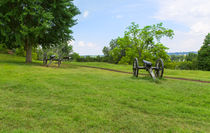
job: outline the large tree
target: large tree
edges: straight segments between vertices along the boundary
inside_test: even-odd
[[[129,26],[125,32],[124,37],[115,39],[115,41],[112,40],[109,47],[105,49],[106,54],[107,56],[107,50],[109,50],[109,51],[108,55],[113,57],[114,62],[119,63],[127,64],[131,64],[132,63],[134,58],[137,57],[141,60],[146,59],[151,60],[155,60],[158,58],[162,58],[166,60],[169,60],[169,55],[168,57],[166,50],[169,49],[162,44],[161,44],[160,40],[162,37],[166,37],[173,38],[174,33],[173,30],[165,28],[162,23],[154,25],[148,26],[143,27],[145,28],[140,28],[138,24],[133,23]],[[116,45],[111,45],[111,44],[115,44]]]
[[[203,45],[199,51],[198,52],[198,68],[202,70],[205,70],[210,71],[210,32],[206,37],[203,43]]]
[[[79,14],[78,8],[73,4],[73,0],[15,0],[5,0],[0,2],[0,30],[1,28],[0,37],[0,43],[5,43],[8,48],[12,48],[21,46],[21,45],[25,47],[26,53],[26,62],[31,62],[32,60],[31,53],[32,55],[32,48],[40,45],[44,48],[48,48],[51,46],[55,46],[66,42],[72,39],[72,32],[71,27],[76,24],[76,20],[74,18],[75,15]]]

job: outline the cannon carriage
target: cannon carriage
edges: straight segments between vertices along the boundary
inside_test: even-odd
[[[156,61],[155,67],[152,67],[152,63],[148,61],[144,60],[143,61],[144,66],[139,66],[138,60],[139,59],[135,58],[133,64],[133,75],[136,77],[138,77],[139,71],[140,69],[144,69],[149,72],[150,76],[155,80],[157,78],[161,78],[163,77],[164,69],[164,63],[162,59],[161,58]]]
[[[51,55],[49,59],[48,59],[46,55],[45,58],[43,60],[43,64],[47,66],[47,67],[51,65],[53,61],[57,61],[58,67],[60,67],[62,61],[68,61],[72,58],[67,56],[65,57],[64,57],[61,59],[58,58],[57,60],[55,55]],[[49,64],[48,62],[49,60]]]
[[[47,67],[51,65],[50,64],[54,61],[57,61],[58,67],[60,67],[62,60],[63,59],[56,59],[56,56],[55,55],[51,55],[49,59],[47,59],[47,57],[43,59],[43,64],[47,66]],[[48,62],[49,60],[49,64]]]

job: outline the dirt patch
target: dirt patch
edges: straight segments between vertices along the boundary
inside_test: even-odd
[[[181,80],[190,81],[204,83],[210,83],[210,81],[195,80],[193,79],[182,78],[174,77],[164,76],[164,78],[169,79]],[[110,69],[106,68],[103,68],[91,66],[79,66],[81,67],[94,68],[104,70],[116,72],[121,73],[130,74],[134,74],[132,72],[128,72],[117,70]],[[138,74],[141,75],[149,75],[147,74]]]

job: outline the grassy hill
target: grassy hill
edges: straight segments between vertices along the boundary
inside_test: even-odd
[[[96,69],[79,67],[77,63],[63,64],[61,68],[49,67],[49,68],[42,66],[41,62],[36,61],[35,63],[29,65],[24,63],[24,58],[10,55],[0,54],[0,132],[51,132],[117,132],[210,132],[210,84],[176,80],[164,79],[156,83],[146,77],[134,78],[130,75],[100,70]],[[198,71],[200,77],[207,80],[210,78],[205,73]],[[186,76],[187,70],[185,74],[181,74]],[[118,66],[124,69],[123,66]],[[188,74],[191,76],[190,71]]]

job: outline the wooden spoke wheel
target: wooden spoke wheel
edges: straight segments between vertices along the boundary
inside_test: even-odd
[[[139,59],[135,58],[133,64],[133,75],[136,77],[138,77],[138,71],[139,73],[138,64],[138,60]]]
[[[155,76],[158,78],[162,78],[163,77],[164,69],[164,64],[162,59],[161,58],[157,60],[156,63]]]

